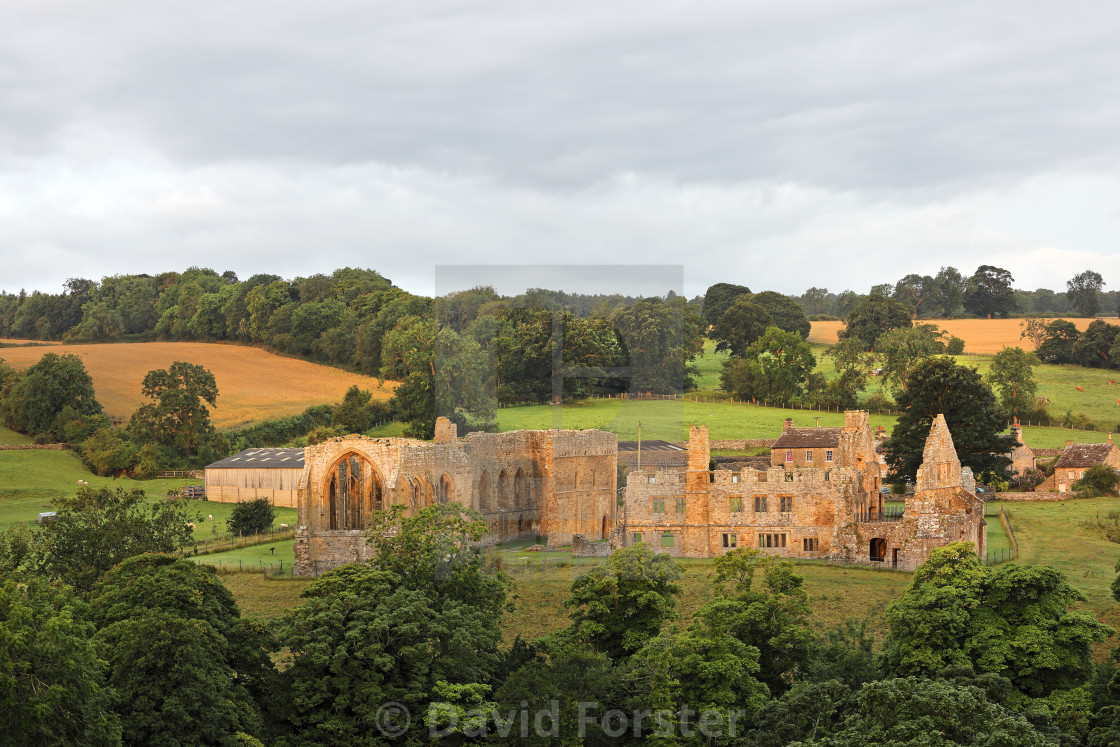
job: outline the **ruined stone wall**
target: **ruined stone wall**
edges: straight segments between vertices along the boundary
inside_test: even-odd
[[[570,544],[574,534],[581,534],[593,539],[607,539],[615,527],[617,511],[617,435],[605,431],[590,430],[586,431],[530,431],[536,458],[546,476],[549,492],[542,506],[541,533],[545,535],[549,546],[556,547]]]
[[[657,549],[680,557],[713,557],[736,547],[758,547],[782,557],[828,557],[833,549],[836,525],[856,512],[860,475],[855,469],[830,470],[826,481],[825,471],[808,468],[788,470],[779,467],[766,470],[745,469],[738,472],[719,470],[703,473],[703,490],[690,490],[681,473],[647,471],[630,473],[625,494],[625,545],[642,540]],[[816,540],[810,545],[804,540]]]
[[[432,504],[454,502],[481,512],[488,527],[487,543],[546,533],[550,545],[569,544],[576,533],[594,539],[609,538],[616,525],[616,472],[617,436],[601,431],[522,431],[496,434],[474,433],[456,440],[453,430],[443,423],[442,440],[430,442],[397,438],[371,439],[352,435],[307,447],[297,498],[296,573],[308,575],[367,557],[364,535],[374,512],[395,504],[404,505],[410,514]],[[352,474],[358,489],[360,506],[355,507],[349,491],[341,498],[340,481]]]

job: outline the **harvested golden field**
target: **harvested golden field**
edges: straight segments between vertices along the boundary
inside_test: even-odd
[[[1005,319],[963,319],[947,320],[943,319],[919,320],[915,323],[931,323],[952,335],[962,338],[965,342],[965,353],[994,354],[1005,346],[1032,349],[1033,345],[1028,341],[1021,339],[1021,318]],[[830,345],[837,341],[837,334],[843,326],[843,322],[829,321],[811,322],[809,342]],[[1072,318],[1067,320],[1075,324],[1079,330],[1085,330],[1093,319],[1081,318]],[[1105,318],[1110,323],[1117,323],[1117,318]]]
[[[211,418],[217,427],[226,428],[298,413],[311,405],[338,402],[349,387],[355,384],[374,393],[375,398],[385,399],[391,396],[393,385],[389,382],[383,387],[373,378],[310,362],[278,356],[257,348],[225,344],[182,342],[153,342],[149,343],[61,344],[46,349],[39,347],[0,348],[0,356],[15,368],[24,369],[34,364],[47,352],[76,354],[81,357],[94,382],[96,395],[110,416],[126,419],[145,401],[141,394],[142,379],[149,370],[166,368],[175,361],[184,361],[204,366],[214,374],[220,392]]]

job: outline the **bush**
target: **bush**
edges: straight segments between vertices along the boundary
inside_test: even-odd
[[[306,439],[307,445],[312,445],[324,442],[330,439],[338,436],[345,435],[345,431],[339,428],[326,426],[320,426],[315,428],[307,434]]]
[[[882,412],[896,408],[896,404],[881,392],[876,392],[868,397],[864,403],[863,408],[871,412]]]
[[[1106,495],[1116,495],[1117,484],[1120,480],[1120,475],[1111,467],[1105,464],[1098,464],[1089,468],[1083,477],[1073,487],[1075,491],[1088,493],[1090,497]]]
[[[946,353],[949,355],[962,355],[964,351],[965,342],[962,338],[955,336],[951,336],[946,344]]]
[[[238,502],[235,506],[227,523],[231,535],[244,536],[264,533],[271,528],[275,517],[275,509],[267,498],[258,498],[250,501]]]

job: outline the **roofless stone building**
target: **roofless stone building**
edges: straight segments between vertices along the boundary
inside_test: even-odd
[[[454,426],[441,417],[434,442],[402,438],[342,437],[306,448],[298,485],[295,569],[299,575],[317,575],[342,564],[367,558],[366,532],[374,513],[400,503],[411,513],[436,503],[455,502],[481,512],[489,529],[488,542],[544,535],[549,546],[573,545],[579,553],[598,554],[636,542],[650,543],[657,551],[683,557],[713,557],[738,547],[755,547],[782,557],[801,557],[912,570],[922,563],[932,549],[954,541],[972,541],[983,556],[987,531],[971,471],[961,466],[943,416],[938,416],[931,427],[914,495],[907,496],[901,513],[884,511],[880,469],[867,412],[850,411],[841,428],[796,428],[787,420],[781,437],[773,444],[769,468],[711,469],[707,427],[692,425],[684,465],[657,463],[629,473],[621,509],[616,496],[618,438],[609,432],[560,430],[475,433],[457,439]]]

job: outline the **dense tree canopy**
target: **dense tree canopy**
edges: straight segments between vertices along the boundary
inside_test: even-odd
[[[152,370],[145,375],[142,385],[142,394],[152,401],[139,407],[130,420],[129,429],[139,442],[153,442],[186,456],[198,453],[213,443],[216,433],[210,421],[210,412],[206,405],[215,406],[218,394],[216,380],[212,373],[202,366],[177,360],[167,369]]]
[[[705,326],[715,325],[738,297],[752,293],[747,286],[721,282],[710,286],[704,294],[702,306],[702,320]]]
[[[970,543],[953,543],[931,551],[925,563],[916,571],[908,590],[888,607],[887,620],[890,630],[882,645],[881,664],[885,672],[894,676],[933,675],[950,666],[963,666],[1006,677],[1023,697],[1040,698],[1082,685],[1092,672],[1092,646],[1114,632],[1085,611],[1070,611],[1070,606],[1085,599],[1057,569],[1047,566],[1003,565],[994,570],[984,566]]]
[[[1038,357],[1017,347],[1011,348],[1006,346],[993,358],[988,378],[999,395],[1000,404],[1006,412],[1018,417],[1024,417],[1036,409],[1035,398],[1037,387],[1033,374],[1033,367],[1040,365]]]
[[[970,313],[989,318],[996,316],[1008,316],[1016,307],[1014,296],[1011,286],[1014,279],[1008,271],[997,267],[982,264],[967,281],[964,302],[965,307]]]
[[[72,354],[59,354],[47,352],[21,375],[9,376],[2,403],[4,419],[8,426],[19,431],[32,434],[51,433],[60,414],[68,408],[78,416],[99,415],[103,409],[96,399],[92,380],[79,357]]]
[[[805,384],[816,363],[808,343],[804,342],[798,333],[785,332],[776,327],[769,327],[761,338],[746,349],[742,358],[731,358],[724,362],[721,377],[721,387],[739,398],[777,402],[795,399],[803,394]]]
[[[1085,317],[1095,317],[1100,310],[1100,292],[1104,285],[1102,275],[1089,269],[1077,274],[1066,283],[1066,295],[1072,307]]]
[[[978,479],[988,472],[1003,476],[1010,462],[1006,456],[1015,445],[1012,437],[998,435],[1008,426],[994,394],[975,369],[959,365],[948,357],[934,357],[921,362],[914,368],[907,381],[907,387],[897,395],[896,400],[902,411],[885,447],[885,455],[892,476],[913,479],[922,461],[924,445],[936,416],[940,413],[944,416],[962,465],[970,467]]]
[[[748,347],[762,337],[768,327],[772,325],[770,314],[761,306],[753,302],[748,294],[739,297],[721,317],[710,331],[708,336],[717,341],[716,352],[727,351],[733,357],[742,357]]]
[[[845,327],[837,334],[841,340],[850,338],[861,340],[865,350],[873,349],[875,343],[883,334],[900,327],[908,327],[912,325],[910,310],[899,302],[881,295],[872,294],[858,303],[845,318]]]
[[[106,684],[105,667],[93,638],[94,626],[86,620],[81,605],[66,588],[35,578],[21,585],[0,575],[0,744],[118,745],[121,739],[121,723],[112,709],[115,694]]]

